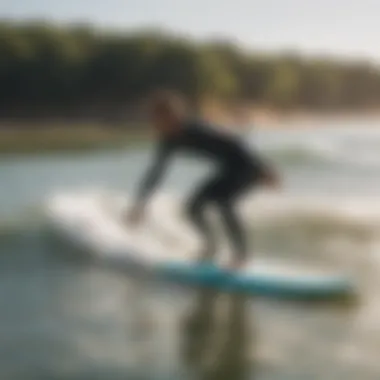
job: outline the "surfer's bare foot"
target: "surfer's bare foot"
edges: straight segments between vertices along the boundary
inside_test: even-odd
[[[212,263],[212,260],[207,258],[200,257],[195,260],[195,264],[199,265],[203,265]]]
[[[235,259],[231,261],[225,266],[225,269],[234,271],[238,271],[243,268],[244,264],[244,262],[243,260]]]
[[[209,264],[213,262],[212,255],[211,255],[208,253],[202,252],[204,253],[198,254],[199,255],[195,258],[195,262],[198,266],[199,265]]]

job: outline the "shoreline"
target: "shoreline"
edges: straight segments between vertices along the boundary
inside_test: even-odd
[[[119,149],[137,144],[143,144],[150,140],[151,134],[148,128],[131,123],[127,123],[116,128],[105,125],[93,125],[85,124],[77,125],[73,123],[61,124],[52,124],[44,123],[39,126],[35,123],[31,124],[24,123],[14,124],[0,122],[0,155],[64,152],[77,152],[101,149]],[[380,127],[380,111],[376,110],[372,112],[354,112],[350,113],[346,112],[326,114],[325,113],[295,112],[285,114],[277,112],[257,111],[254,116],[237,119],[222,117],[210,118],[235,130],[247,132],[251,130],[272,130],[319,129],[325,122],[327,127],[332,125],[336,128],[347,128],[354,126],[360,127],[360,123],[365,121],[368,126],[375,128]]]
[[[231,125],[238,125],[255,126],[255,129],[280,128],[309,128],[310,125],[318,124],[319,128],[324,123],[339,123],[358,121],[370,121],[372,120],[380,122],[380,108],[376,108],[359,111],[355,110],[327,111],[318,111],[299,109],[286,111],[263,105],[259,105],[243,104],[234,106],[215,103],[210,106],[205,106],[202,113],[210,120],[214,120],[222,124]]]
[[[0,155],[25,154],[62,152],[77,152],[101,149],[118,149],[135,144],[141,144],[149,139],[149,134],[145,131],[137,131],[126,128],[111,128],[95,126],[71,126],[39,127],[27,128],[19,126],[11,128],[0,127]]]
[[[280,127],[280,125],[289,126],[289,123],[294,123],[298,124],[307,123],[321,123],[325,122],[332,123],[330,122],[355,121],[372,120],[380,122],[380,109],[359,112],[355,111],[325,112],[301,111],[294,111],[288,112],[274,111],[266,109],[260,109],[252,112],[248,119],[250,123],[261,122],[270,126],[275,125]]]

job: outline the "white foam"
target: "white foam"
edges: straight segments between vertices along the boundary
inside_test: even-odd
[[[79,193],[55,195],[48,201],[47,208],[51,222],[62,232],[69,234],[71,239],[89,248],[99,256],[125,260],[127,254],[130,261],[144,264],[148,266],[168,259],[189,260],[199,251],[199,242],[197,236],[181,213],[181,203],[180,199],[169,194],[161,194],[152,201],[152,206],[144,224],[138,228],[129,228],[123,220],[123,216],[131,203],[127,196],[112,192],[84,192]],[[344,201],[334,203],[330,198],[317,200],[305,199],[291,199],[278,196],[263,195],[254,199],[246,199],[241,208],[245,218],[249,216],[253,211],[258,220],[263,223],[281,218],[288,218],[308,214],[313,215],[330,212],[343,218],[349,217],[361,220],[365,217],[376,215],[376,220],[380,220],[380,208],[377,213],[367,204],[365,208],[368,212],[363,212],[364,199],[357,203]],[[255,259],[247,265],[247,271],[252,272],[253,264],[257,270],[265,272],[269,266],[276,274],[276,264],[272,259],[269,264],[257,262],[257,257],[265,257],[256,251]],[[218,258],[222,264],[229,257],[228,246],[224,245],[219,253]],[[300,269],[294,263],[286,273],[300,273]],[[277,269],[284,275],[284,267],[280,261]]]
[[[244,199],[239,206],[240,211],[245,219],[249,220],[256,224],[284,221],[305,220],[313,220],[340,223],[348,223],[376,228],[380,228],[380,197],[338,197],[328,196],[324,197],[302,196],[285,196],[281,194],[261,194]],[[107,213],[111,219],[120,221],[128,208],[130,201],[127,195],[115,192],[84,192],[57,194],[48,199],[47,206],[50,215],[58,215],[73,224],[80,223],[87,228],[96,223],[102,223],[103,212]],[[197,236],[183,214],[183,205],[180,197],[166,193],[161,193],[151,201],[151,205],[148,209],[148,215],[144,233],[161,237],[175,244],[176,240],[186,241],[189,245]]]

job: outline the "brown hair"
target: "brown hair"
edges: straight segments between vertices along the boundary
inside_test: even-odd
[[[178,92],[173,90],[163,89],[159,89],[161,90],[157,90],[150,96],[148,104],[150,109],[159,111],[164,112],[173,112],[177,114],[182,114],[186,113],[188,108],[186,100],[184,96]]]

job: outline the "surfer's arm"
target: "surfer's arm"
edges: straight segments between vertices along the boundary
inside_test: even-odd
[[[150,167],[147,171],[139,185],[137,193],[137,205],[143,207],[148,199],[158,186],[165,173],[167,167],[173,150],[171,144],[167,142],[160,142],[158,145],[154,160]]]

